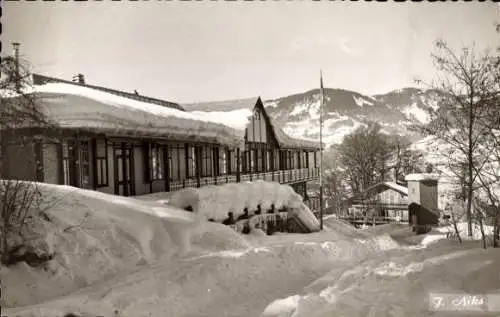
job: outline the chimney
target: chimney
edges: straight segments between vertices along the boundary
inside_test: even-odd
[[[73,82],[76,82],[80,84],[85,84],[85,82],[84,75],[80,73],[77,74],[72,77]]]
[[[21,85],[20,79],[20,74],[19,67],[20,69],[19,53],[19,49],[20,43],[14,42],[12,44],[14,52],[15,70],[15,85],[16,91],[20,91]]]

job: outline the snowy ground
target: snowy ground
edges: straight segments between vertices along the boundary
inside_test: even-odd
[[[45,190],[61,201],[51,213],[55,220],[51,225],[52,238],[51,245],[57,251],[56,256],[45,268],[32,268],[23,264],[1,269],[2,289],[2,314],[9,316],[48,316],[59,317],[68,312],[79,313],[83,316],[159,316],[294,316],[455,316],[456,312],[429,312],[428,292],[460,293],[500,293],[500,249],[481,250],[477,241],[468,241],[462,246],[446,238],[446,233],[437,230],[416,240],[405,226],[383,226],[359,230],[332,217],[325,220],[325,231],[310,234],[248,235],[239,235],[227,227],[216,223],[202,222],[195,227],[189,213],[162,204],[164,196],[158,195],[137,199],[111,196],[83,190],[71,191],[68,187],[50,186]],[[173,228],[192,226],[193,230],[193,245],[189,252],[180,254]],[[80,221],[85,212],[91,213],[90,220],[76,230],[64,232],[63,228]],[[500,307],[495,311],[484,316],[500,316]],[[478,313],[466,313],[462,316],[474,316]]]

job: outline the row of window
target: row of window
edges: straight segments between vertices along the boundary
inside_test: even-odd
[[[180,145],[175,146],[169,145],[167,151],[167,146],[163,145],[150,145],[150,149],[148,153],[150,168],[150,180],[157,180],[165,178],[165,167],[168,167],[168,174],[171,180],[176,180],[196,177],[198,173],[202,177],[217,176],[236,173],[236,151],[223,148],[202,146]],[[297,151],[284,151],[261,149],[251,149],[243,152],[240,168],[240,172],[245,173],[249,173],[264,172],[276,170],[286,170],[304,168],[309,168],[317,165],[316,157],[313,152]]]
[[[308,168],[316,165],[316,161],[313,152],[286,151],[253,149],[251,150],[244,151],[242,158],[243,171],[244,173],[253,172],[264,172],[276,170],[286,170],[304,168]]]
[[[162,180],[166,178],[166,168],[168,168],[169,180],[179,180],[187,178],[195,178],[198,174],[202,177],[226,175],[235,164],[231,164],[229,156],[235,151],[214,147],[207,147],[187,146],[183,144],[166,146],[164,145],[153,144],[148,146],[148,150],[146,154],[149,163],[148,174],[148,180]]]
[[[91,164],[90,147],[91,143],[88,141],[67,141],[60,144],[61,166],[61,183],[65,185],[77,186],[85,188],[91,188]],[[95,148],[92,152],[94,153],[96,167],[94,171],[95,184],[97,187],[108,186],[108,181],[107,145],[105,140],[97,140],[95,144]]]
[[[169,145],[147,144],[144,148],[144,157],[146,165],[146,181],[159,180],[165,180],[167,176],[173,181],[189,178],[217,176],[236,173],[237,162],[236,157],[236,150],[216,147],[200,146],[194,146],[186,144]],[[93,141],[69,141],[61,144],[62,172],[62,184],[91,188],[90,182],[93,177],[95,187],[109,186],[108,156],[108,143],[104,140],[95,140]],[[316,158],[313,152],[284,151],[261,149],[253,149],[242,152],[240,168],[240,172],[249,173],[302,168],[308,168],[316,165]],[[91,164],[95,165],[95,170],[91,170]]]

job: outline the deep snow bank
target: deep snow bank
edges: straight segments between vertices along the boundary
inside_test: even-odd
[[[437,314],[430,310],[429,293],[465,294],[497,294],[496,298],[500,298],[500,273],[497,266],[500,261],[500,253],[497,249],[482,250],[477,248],[468,250],[462,246],[456,245],[452,248],[419,250],[409,252],[402,249],[397,249],[350,266],[337,267],[304,289],[302,293],[278,299],[272,302],[263,310],[262,317],[275,317],[354,316],[434,316]],[[500,305],[493,302],[489,305],[497,307],[496,314],[492,312],[491,316],[496,316],[500,310]],[[455,316],[457,312],[449,311],[441,316]],[[463,314],[469,316],[475,315],[473,310]]]
[[[98,315],[112,317],[115,309],[125,316],[242,316],[257,316],[262,312],[268,303],[281,296],[291,295],[337,266],[342,265],[351,266],[370,255],[398,245],[387,236],[356,239],[331,230],[309,234],[290,234],[264,237],[239,235],[237,240],[228,226],[207,222],[200,225],[211,231],[203,236],[197,236],[197,228],[193,235],[194,245],[200,247],[199,253],[191,253],[188,257],[159,262],[128,275],[122,275],[100,284],[93,285],[79,293],[31,307],[21,307],[9,310],[8,314],[27,316],[34,312],[40,312],[39,317],[50,312],[52,316],[59,317],[65,312],[84,312],[92,316]]]
[[[34,268],[22,263],[7,268],[3,266],[0,273],[2,284],[2,306],[16,306],[35,303],[73,291],[125,271],[130,271],[138,266],[164,259],[166,261],[190,248],[190,238],[193,243],[193,248],[219,250],[246,247],[246,243],[240,239],[238,235],[229,228],[211,223],[198,227],[192,214],[174,207],[106,194],[64,186],[40,184],[45,204],[52,206],[47,213],[52,221],[43,223],[47,234],[45,245],[56,253],[54,259],[39,267]]]

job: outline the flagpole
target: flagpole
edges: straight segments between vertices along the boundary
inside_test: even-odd
[[[323,124],[323,115],[324,97],[322,73],[322,72],[320,69],[320,168],[319,175],[320,191],[319,195],[320,203],[320,230],[323,230],[323,179],[322,175],[323,169],[323,140],[322,136]]]

